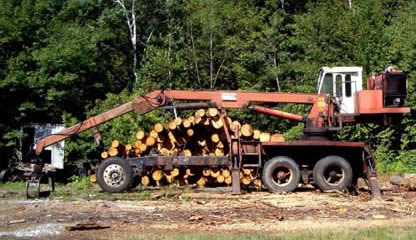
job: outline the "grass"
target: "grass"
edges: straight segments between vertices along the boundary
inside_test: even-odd
[[[409,227],[389,227],[387,228],[374,228],[362,230],[354,230],[354,229],[335,231],[311,231],[295,232],[271,234],[235,234],[224,232],[220,235],[212,233],[206,233],[202,234],[196,233],[144,233],[132,234],[124,239],[139,240],[145,239],[154,240],[214,240],[212,239],[221,240],[305,240],[303,239],[312,240],[370,240],[382,240],[386,239],[405,240],[411,240],[416,239],[416,229]]]
[[[105,192],[96,184],[91,183],[88,178],[73,177],[70,183],[66,184],[56,184],[55,191],[46,196],[50,199],[69,200],[67,201],[84,199],[87,200],[108,200],[112,201],[119,200],[133,200],[137,201],[150,200],[159,200],[180,199],[184,201],[188,201],[193,200],[189,197],[179,198],[180,195],[189,191],[188,189],[182,189],[172,186],[164,187],[159,190],[155,190],[151,191],[147,190],[133,189],[129,192],[117,193],[109,193]],[[6,183],[0,183],[0,199],[25,199],[25,195],[26,187],[25,182],[8,182]],[[48,185],[42,183],[41,187],[41,191],[46,191],[50,190]]]

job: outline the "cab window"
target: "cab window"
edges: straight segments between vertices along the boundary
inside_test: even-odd
[[[323,80],[322,87],[320,93],[327,94],[333,96],[333,74],[331,73],[326,73]]]
[[[346,97],[351,97],[352,93],[351,84],[351,75],[349,74],[348,73],[345,77],[345,93]]]
[[[338,97],[342,97],[342,77],[341,75],[337,75],[336,78],[336,96]]]

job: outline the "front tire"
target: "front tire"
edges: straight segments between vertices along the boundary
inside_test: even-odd
[[[127,190],[131,187],[133,180],[133,172],[132,168],[127,161],[119,158],[112,158],[102,162],[99,166],[97,173],[97,181],[101,188],[106,191],[112,193],[117,193],[122,192]]]
[[[337,190],[346,189],[350,187],[352,183],[353,177],[353,171],[350,164],[343,158],[339,156],[328,156],[323,158],[316,163],[313,172],[313,179],[315,183],[322,191],[331,190]]]
[[[262,174],[262,179],[263,183],[268,190],[272,192],[280,192],[278,191],[290,192],[294,191],[297,187],[300,181],[300,170],[298,164],[292,159],[288,157],[283,156],[279,156],[269,160],[265,163]]]

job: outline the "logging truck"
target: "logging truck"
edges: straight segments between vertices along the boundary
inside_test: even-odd
[[[144,139],[146,134],[138,132],[137,139],[141,141],[135,154],[126,154],[121,157],[113,153],[105,155],[96,172],[97,180],[102,189],[109,192],[121,192],[133,187],[133,178],[152,174],[153,179],[161,179],[164,172],[169,171],[172,177],[184,171],[186,176],[192,176],[192,171],[200,171],[204,177],[208,169],[221,169],[224,173],[228,183],[232,186],[232,194],[240,194],[243,174],[250,171],[260,178],[255,181],[270,191],[293,191],[301,184],[312,183],[322,190],[343,189],[354,187],[359,178],[365,178],[374,197],[381,195],[376,176],[375,160],[369,146],[363,142],[354,142],[338,141],[332,136],[345,126],[360,123],[393,123],[404,114],[409,113],[410,109],[404,106],[407,95],[407,74],[391,67],[369,77],[367,81],[367,90],[362,90],[362,67],[322,67],[319,71],[317,94],[266,92],[231,91],[157,90],[93,117],[40,140],[36,143],[36,155],[38,159],[45,148],[81,132],[92,129],[96,142],[101,142],[102,138],[96,126],[134,110],[138,114],[145,114],[156,109],[201,109],[212,109],[206,114],[215,116],[215,123],[221,130],[223,141],[219,154],[206,152],[192,153],[189,149],[181,148],[173,152],[166,151],[161,147],[156,147],[158,133],[165,131],[172,144],[177,144],[168,136],[178,124],[169,123],[167,127],[156,125],[149,136],[155,131],[157,136]],[[258,136],[260,133],[239,125],[233,126],[233,122],[229,120],[226,114],[226,109],[243,109],[276,117],[304,123],[303,138],[295,141],[284,141],[269,139],[262,142]],[[310,112],[305,116],[274,109],[277,104],[299,104],[310,105]],[[202,114],[197,114],[185,124],[191,126]],[[212,135],[207,141],[219,144],[219,136]],[[198,129],[186,130],[188,135],[193,135],[197,131],[202,131],[204,123]],[[144,140],[147,151],[139,150]]]

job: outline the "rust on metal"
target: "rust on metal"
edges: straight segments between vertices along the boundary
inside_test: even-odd
[[[193,156],[189,157],[181,156],[173,157],[175,156],[146,156],[144,157],[135,158],[127,159],[131,162],[138,161],[144,161],[144,166],[148,167],[153,166],[164,166],[168,165],[173,166],[229,166],[230,162],[229,158],[225,156],[220,157],[202,156]]]
[[[410,108],[406,107],[384,107],[383,96],[383,90],[361,90],[356,96],[356,113],[361,115],[366,114],[402,114],[410,112]]]
[[[262,146],[268,147],[269,146],[324,146],[345,147],[355,147],[353,148],[360,147],[364,147],[366,143],[362,142],[347,142],[339,141],[319,140],[311,140],[307,141],[303,140],[297,140],[299,141],[281,142],[266,142],[262,143]]]

